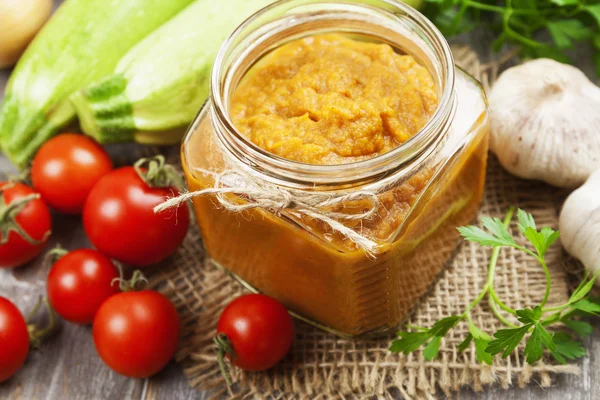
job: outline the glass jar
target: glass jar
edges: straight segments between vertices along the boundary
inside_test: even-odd
[[[457,227],[469,223],[476,215],[483,193],[487,156],[489,127],[485,95],[479,83],[454,65],[449,45],[433,24],[415,10],[396,0],[319,1],[311,0],[288,0],[278,2],[258,12],[237,29],[224,44],[213,67],[210,98],[190,128],[182,146],[182,161],[190,191],[198,191],[215,186],[215,175],[227,169],[239,170],[257,182],[301,193],[324,193],[333,196],[356,192],[376,193],[379,200],[373,216],[362,221],[340,218],[338,222],[376,243],[376,251],[366,251],[330,225],[292,208],[250,208],[241,212],[224,209],[214,194],[193,197],[193,204],[209,260],[226,269],[251,289],[277,298],[300,318],[344,337],[381,335],[396,329],[432,284],[452,254],[458,242]],[[433,76],[438,98],[438,108],[429,122],[410,140],[389,152],[370,159],[344,165],[311,165],[280,158],[260,148],[236,131],[229,115],[230,101],[240,80],[259,59],[282,44],[310,35],[333,32],[348,35],[355,39],[387,43],[399,52],[412,55]],[[374,205],[350,198],[346,203],[333,207],[333,211],[360,212]],[[253,201],[247,194],[222,194],[237,205]]]

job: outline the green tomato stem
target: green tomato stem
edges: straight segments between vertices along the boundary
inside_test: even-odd
[[[217,348],[218,353],[217,357],[220,370],[222,375],[226,382],[227,386],[232,386],[232,382],[228,367],[225,361],[225,358],[228,354],[230,358],[233,358],[235,355],[233,348],[229,339],[224,333],[220,333],[214,338],[214,342]]]
[[[39,348],[44,338],[50,334],[54,331],[56,325],[56,321],[55,317],[54,312],[50,304],[46,298],[43,299],[40,297],[31,311],[26,318],[27,328],[29,335],[31,346],[34,348]],[[39,310],[41,306],[43,300],[45,305],[48,312],[48,316],[49,320],[48,324],[44,329],[40,329],[35,325],[29,323],[31,319]]]

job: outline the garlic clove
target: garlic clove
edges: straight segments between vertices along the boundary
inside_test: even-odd
[[[565,202],[559,218],[559,229],[561,233],[561,242],[567,252],[581,261],[589,273],[594,274],[600,270],[600,170],[598,170],[578,189],[571,193]],[[600,284],[599,280],[595,281]]]
[[[27,46],[49,17],[52,11],[52,0],[0,0],[0,68],[8,67],[14,65]]]
[[[548,59],[537,59],[506,70],[497,81],[490,94],[491,128],[490,148],[498,157],[503,167],[516,176],[528,179],[542,180],[556,186],[573,188],[581,185],[592,172],[600,167],[600,88],[595,85],[577,68]]]

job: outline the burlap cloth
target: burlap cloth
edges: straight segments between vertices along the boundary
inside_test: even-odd
[[[228,390],[220,373],[212,340],[220,312],[234,298],[245,293],[245,289],[226,273],[209,263],[205,263],[201,235],[194,225],[179,252],[161,267],[150,283],[172,298],[181,312],[184,329],[182,344],[177,356],[191,385],[207,391],[216,398],[229,395],[236,398],[315,399],[344,398],[433,398],[442,391],[448,395],[464,386],[480,390],[486,385],[496,382],[502,389],[514,385],[523,386],[533,381],[543,386],[550,386],[553,373],[579,373],[578,365],[557,365],[547,359],[534,365],[527,365],[521,356],[522,347],[505,360],[496,356],[493,367],[476,363],[474,348],[458,354],[456,346],[468,333],[466,324],[457,325],[442,342],[439,359],[426,362],[421,351],[408,355],[391,354],[388,350],[392,337],[375,340],[345,340],[296,320],[296,338],[291,352],[280,365],[267,373],[247,373],[234,370],[235,387]],[[486,280],[490,249],[462,241],[455,255],[439,279],[413,312],[407,323],[420,326],[429,326],[442,317],[461,313],[467,304],[476,297]],[[479,214],[502,217],[510,205],[521,207],[532,213],[539,225],[557,226],[558,211],[565,193],[540,183],[519,180],[506,173],[492,155],[489,163],[485,197]],[[540,303],[545,289],[545,276],[540,266],[531,258],[513,249],[503,249],[497,265],[496,290],[502,300],[516,309]],[[550,304],[562,303],[568,299],[568,289],[562,249],[556,244],[547,255],[553,283]],[[465,48],[456,48],[455,53],[458,63],[487,85],[494,80],[498,70],[498,63],[482,66],[473,52]],[[490,333],[501,326],[484,302],[471,314],[478,325]]]

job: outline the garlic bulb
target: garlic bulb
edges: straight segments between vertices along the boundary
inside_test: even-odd
[[[490,95],[491,121],[491,131],[490,148],[498,157],[503,167],[513,174],[523,178],[541,180],[556,186],[573,188],[582,184],[592,172],[600,167],[600,88],[595,85],[577,68],[548,59],[537,59],[509,69],[503,73],[495,84]]]
[[[559,227],[561,234],[561,242],[568,253],[577,258],[582,262],[588,271],[593,274],[600,270],[600,170],[598,170],[588,179],[584,185],[570,194],[565,203],[561,212],[559,223]]]
[[[52,9],[52,0],[0,0],[0,68],[11,66],[16,62],[29,43],[50,16]]]

